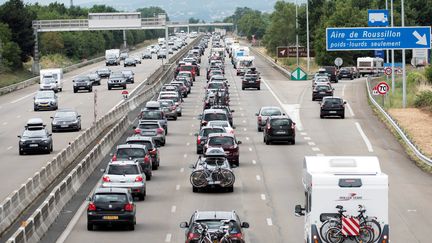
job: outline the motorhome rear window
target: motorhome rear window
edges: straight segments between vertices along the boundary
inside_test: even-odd
[[[339,187],[360,187],[362,186],[362,182],[361,179],[339,179]]]

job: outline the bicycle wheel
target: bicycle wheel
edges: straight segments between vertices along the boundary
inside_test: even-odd
[[[340,243],[344,241],[344,237],[341,232],[341,229],[338,227],[330,227],[326,232],[326,237],[325,237],[328,243]]]
[[[359,235],[355,237],[355,241],[359,243],[373,243],[374,241],[374,234],[372,229],[367,226],[365,227],[360,227]]]
[[[381,236],[382,230],[380,225],[379,222],[374,219],[365,219],[367,220],[363,222],[359,225],[362,226],[364,225],[370,228],[373,232],[374,236],[373,242],[376,242],[379,238]]]
[[[191,173],[190,177],[190,181],[193,186],[199,188],[201,188],[207,186],[208,182],[207,181],[205,172],[201,170],[197,171],[195,171]]]
[[[224,187],[228,187],[233,185],[235,181],[235,176],[233,172],[227,169],[221,169],[220,174],[219,172],[221,186]]]
[[[320,228],[320,235],[322,239],[325,243],[329,243],[329,242],[326,237],[327,237],[326,233],[329,228],[332,227],[337,227],[339,223],[338,221],[332,220],[326,220],[322,225]]]

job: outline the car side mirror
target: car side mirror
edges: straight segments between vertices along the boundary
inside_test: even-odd
[[[21,138],[21,135],[17,135],[18,138]]]
[[[235,164],[233,164],[229,167],[233,168],[237,168],[237,165]]]
[[[250,226],[248,222],[242,222],[241,227],[242,228],[249,228]]]
[[[106,169],[102,168],[101,167],[100,172],[104,173],[106,171],[104,170]]]
[[[180,224],[180,228],[188,228],[189,226],[187,222],[181,222]]]
[[[231,112],[235,112],[235,110],[231,110]]]
[[[259,113],[255,113],[255,116],[259,116]]]
[[[242,141],[237,141],[237,144],[242,144]]]
[[[78,118],[81,118],[81,115],[77,115]]]
[[[75,80],[72,80],[72,82],[75,82]]]
[[[300,216],[304,216],[305,215],[304,212],[305,209],[301,207],[303,206],[299,205],[296,205],[295,208],[295,216],[300,217]]]
[[[48,134],[49,137],[52,137],[52,134]]]
[[[192,165],[189,165],[190,170],[191,169],[195,169],[196,168],[194,164],[190,164]]]

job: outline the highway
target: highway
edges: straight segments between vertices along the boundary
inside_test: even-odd
[[[82,132],[92,124],[94,116],[93,106],[94,100],[94,94],[85,92],[73,93],[72,81],[74,77],[94,72],[99,68],[105,67],[105,62],[99,62],[73,71],[64,75],[63,92],[58,92],[59,102],[59,108],[75,108],[82,117],[82,128],[81,132],[69,132],[53,133],[53,139],[54,151],[50,154],[36,154],[19,156],[18,151],[18,144],[19,140],[16,136],[21,134],[28,119],[40,116],[47,125],[47,129],[51,130],[51,121],[50,116],[54,115],[56,111],[33,111],[33,98],[40,85],[33,85],[24,89],[0,96],[0,111],[2,115],[0,118],[0,152],[2,155],[0,162],[0,178],[8,183],[0,183],[0,201],[6,198],[12,191],[16,189],[36,172],[72,141]],[[123,99],[121,93],[122,89],[115,89],[108,91],[106,83],[108,79],[101,79],[101,86],[94,86],[93,91],[97,90],[97,114],[99,118],[105,114]],[[135,74],[135,84],[127,84],[127,90],[130,92],[142,82],[155,70],[161,65],[162,61],[156,59],[155,54],[152,59],[142,60],[142,64],[139,64],[135,67],[112,66],[108,67],[113,71],[127,70],[133,70]],[[132,52],[140,55],[143,49]]]
[[[294,243],[303,242],[303,218],[294,217],[294,206],[305,202],[301,177],[303,157],[309,155],[365,155],[378,156],[383,171],[389,175],[390,190],[389,195],[390,230],[391,243],[430,242],[429,227],[432,223],[432,213],[429,209],[432,198],[432,179],[430,175],[420,170],[408,157],[396,139],[374,115],[367,102],[364,79],[344,80],[334,85],[337,96],[344,97],[348,103],[346,119],[319,119],[319,103],[311,101],[311,81],[291,81],[271,67],[263,58],[257,56],[255,64],[265,82],[260,91],[252,90],[241,91],[240,78],[236,76],[228,59],[226,59],[226,76],[230,83],[231,105],[234,110],[234,122],[238,139],[244,143],[240,145],[240,167],[235,169],[236,179],[234,193],[193,193],[189,180],[190,170],[188,166],[197,160],[194,134],[200,128],[196,116],[201,113],[205,82],[204,76],[199,77],[195,83],[192,92],[184,102],[183,115],[179,120],[169,122],[169,133],[166,146],[161,148],[161,166],[147,186],[147,196],[145,201],[137,203],[137,224],[134,231],[120,230],[104,230],[89,232],[86,228],[86,202],[79,201],[83,210],[78,210],[70,223],[59,226],[65,229],[58,243],[91,242],[184,242],[184,231],[178,227],[181,221],[188,221],[194,210],[236,210],[242,220],[250,223],[251,227],[245,230],[247,242],[267,242]],[[297,122],[297,132],[296,145],[279,144],[275,145],[264,145],[261,133],[257,133],[255,112],[261,107],[268,105],[279,105]],[[6,171],[0,169],[1,176],[14,183],[19,174],[24,178],[40,167],[27,165],[35,158],[50,158],[50,156],[25,156],[16,161],[16,149],[4,152],[15,163],[2,159],[2,166],[15,166]],[[18,132],[26,119],[32,116],[32,111],[27,116],[22,118],[22,123],[16,122]],[[16,146],[13,142],[2,140],[1,147]],[[28,106],[27,111],[31,108],[31,99],[27,98],[20,103]],[[119,100],[111,100],[107,98],[107,109]],[[207,56],[203,56],[202,74],[205,71]],[[72,105],[78,102],[71,95],[68,105]],[[93,184],[85,186],[93,188],[98,180],[93,177]],[[24,94],[13,93],[15,99]],[[7,122],[13,122],[16,114],[12,117]],[[13,170],[13,178],[8,175]],[[17,187],[7,185],[12,189]],[[91,115],[91,108],[87,112]]]

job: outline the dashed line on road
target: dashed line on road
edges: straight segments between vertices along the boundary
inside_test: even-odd
[[[32,96],[36,94],[36,92],[32,93],[29,94],[24,96],[10,102],[10,104],[13,104],[18,102],[22,100],[27,98],[28,97]]]
[[[244,113],[241,113],[241,116],[244,116]]]
[[[183,168],[181,168],[180,171],[180,173],[183,173],[185,169]]]
[[[307,136],[307,134],[308,133],[304,132],[299,133],[303,136]]]
[[[313,142],[308,142],[308,145],[313,146],[317,145]]]
[[[7,122],[3,122],[2,125],[7,125],[8,123]]]
[[[259,181],[261,180],[261,177],[258,175],[256,175],[256,180]]]
[[[187,158],[187,154],[184,154],[183,157],[186,158]]]
[[[190,143],[188,142],[187,141],[186,146],[190,146]]]
[[[192,134],[194,133],[189,133],[190,136],[194,135]]]
[[[9,146],[7,149],[7,150],[11,150],[13,147],[14,146]]]
[[[311,140],[311,138],[309,137],[304,137],[305,140]]]
[[[252,164],[256,164],[257,163],[256,160],[252,160]]]
[[[171,242],[172,234],[168,233],[165,238],[165,242]]]
[[[355,115],[350,105],[349,104],[348,102],[346,105],[351,116],[352,117],[356,116]]]
[[[242,106],[241,108],[240,106],[239,110],[243,110]]]
[[[261,194],[261,198],[262,200],[266,200],[266,198],[265,194]]]
[[[180,190],[180,185],[178,184],[177,183],[176,188],[177,191]]]
[[[316,154],[316,156],[321,156],[319,157],[325,156],[325,155],[321,153],[317,153],[319,154]]]
[[[272,226],[273,224],[273,223],[271,218],[268,218],[266,219],[268,226]]]
[[[249,140],[249,137],[246,137],[246,140]]]
[[[359,123],[357,122],[355,122],[356,127],[364,141],[366,145],[369,152],[373,152],[374,151],[371,143],[362,129]]]
[[[171,213],[175,213],[176,211],[176,207],[174,204],[171,208]]]
[[[241,121],[244,123],[246,123],[246,120]]]
[[[250,147],[248,148],[250,152],[252,152],[252,148]]]
[[[312,150],[316,152],[320,151],[321,150],[317,147],[313,147]]]
[[[247,131],[247,128],[242,129],[245,131]]]

